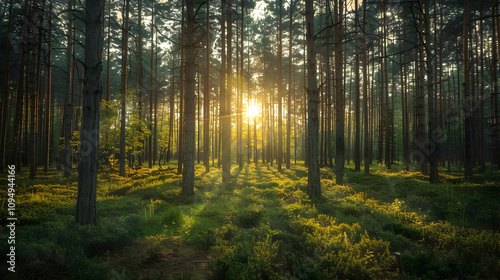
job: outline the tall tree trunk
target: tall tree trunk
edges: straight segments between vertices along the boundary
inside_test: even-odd
[[[74,21],[73,6],[74,0],[70,0],[68,7],[69,10],[68,15],[67,33],[68,32],[67,56],[66,79],[67,77],[66,92],[64,102],[64,107],[63,124],[62,135],[64,139],[64,146],[61,159],[62,167],[64,171],[64,176],[66,177],[70,175],[72,167],[72,148],[70,144],[70,141],[72,137],[72,123],[73,109],[74,71],[73,39],[74,35],[73,27]]]
[[[432,60],[433,56],[431,48],[430,9],[430,5],[429,0],[424,0],[425,33],[426,66],[427,74],[427,80],[428,120],[428,136],[427,141],[428,157],[428,161],[430,165],[430,183],[435,183],[439,182],[438,171],[439,145],[439,141],[435,141],[436,129],[436,117],[434,99],[433,70]]]
[[[184,51],[185,39],[185,31],[184,24],[185,20],[184,11],[184,1],[182,1],[182,10],[181,33],[181,39],[182,45],[180,62],[181,60],[180,73],[180,91],[179,106],[178,135],[178,169],[177,174],[183,174],[183,158],[184,154],[183,150],[184,138],[183,130],[184,124],[184,82],[185,60],[184,55],[185,55]]]
[[[175,71],[174,62],[172,62],[171,77],[172,75],[170,87],[171,91],[170,90],[169,105],[169,130],[167,144],[167,152],[166,156],[167,162],[169,162],[171,155],[171,150],[173,139],[174,114],[175,108],[174,104],[175,90]]]
[[[182,182],[182,187],[181,194],[185,196],[192,196],[194,193],[194,176],[195,146],[195,139],[196,105],[195,82],[195,76],[196,66],[195,62],[196,56],[194,33],[195,25],[194,0],[187,0],[187,19],[186,42],[185,49],[186,47],[186,74],[185,87],[186,85],[184,116],[185,116],[184,133],[184,163]]]
[[[108,5],[109,7],[108,12],[108,16],[107,37],[107,48],[106,69],[106,101],[110,101],[111,94],[110,77],[110,65],[111,67],[110,59],[111,39],[111,10],[112,10],[110,1],[108,1]]]
[[[229,182],[230,176],[230,165],[228,169],[223,163],[224,161],[222,156],[223,144],[227,144],[226,139],[225,133],[222,129],[226,127],[225,123],[227,118],[226,103],[226,36],[226,0],[221,0],[221,54],[220,75],[219,79],[220,83],[219,88],[220,91],[219,96],[219,125],[218,127],[219,131],[218,136],[217,151],[218,167],[223,166],[222,175],[222,182]]]
[[[336,172],[336,184],[341,185],[343,184],[344,160],[344,120],[345,104],[344,99],[345,99],[342,85],[343,83],[342,71],[343,67],[342,62],[343,55],[342,50],[343,24],[343,9],[342,0],[335,0],[336,6],[335,15],[335,19],[337,27],[335,30],[335,64],[336,86],[336,154],[335,158]]]
[[[230,181],[231,176],[230,172],[231,164],[231,106],[232,84],[232,39],[232,0],[228,0],[227,19],[228,23],[227,30],[227,67],[227,91],[225,94],[225,98],[221,100],[224,104],[223,109],[224,107],[222,127],[222,133],[221,137],[222,139],[222,182],[227,185]]]
[[[152,11],[151,34],[151,42],[150,65],[150,70],[149,93],[150,100],[149,105],[149,119],[148,126],[150,133],[149,140],[149,144],[148,167],[151,168],[153,167],[153,111],[154,103],[156,103],[156,100],[153,101],[153,77],[154,73],[153,70],[154,65],[153,61],[154,57],[154,1],[153,4]],[[142,60],[140,64],[142,65]]]
[[[27,40],[28,32],[25,33],[23,37],[21,63],[20,67],[18,84],[16,106],[14,120],[14,125],[13,129],[14,133],[13,142],[13,147],[10,154],[10,158],[9,162],[13,162],[16,166],[20,166],[21,162],[21,155],[23,139],[23,97],[26,90],[26,80],[25,78],[26,74],[25,70],[25,66],[27,62],[27,56],[28,50],[27,46],[28,38]],[[29,2],[30,1],[26,0],[23,9],[23,14],[27,16]]]
[[[468,47],[468,40],[469,18],[469,1],[465,0],[463,34],[463,96],[464,124],[464,149],[465,157],[464,161],[465,173],[465,177],[468,179],[472,178],[473,174],[472,142],[470,112],[471,114],[470,102],[469,82]]]
[[[8,106],[10,91],[9,85],[10,81],[10,68],[11,48],[12,48],[10,39],[8,39],[5,46],[6,50],[5,57],[4,72],[3,74],[4,78],[1,90],[2,90],[2,105],[0,114],[1,118],[0,127],[0,172],[2,172],[4,168],[6,157],[6,143],[8,131]],[[8,27],[7,34],[11,35],[12,29],[13,0],[9,0],[9,8]]]
[[[364,162],[364,172],[369,175],[369,154],[370,150],[369,147],[370,143],[369,138],[369,132],[368,109],[368,74],[367,76],[368,71],[367,66],[368,68],[367,60],[368,52],[367,48],[366,29],[366,0],[363,3],[363,64],[363,114],[364,136],[364,146],[363,150],[364,156],[363,160]]]
[[[154,106],[154,116],[153,133],[152,131],[153,137],[153,166],[155,163],[157,158],[158,152],[158,147],[157,143],[158,131],[157,117],[158,113],[158,36],[157,31],[156,29],[155,44],[155,60],[154,65],[155,63],[154,78],[154,101],[155,99]],[[162,120],[163,118],[163,109],[162,111]]]
[[[206,31],[207,34],[206,41],[205,73],[204,96],[203,100],[204,102],[203,108],[204,110],[203,114],[204,122],[203,121],[204,128],[203,137],[204,135],[203,156],[203,161],[205,166],[206,172],[210,172],[210,161],[209,163],[210,155],[210,137],[209,133],[210,115],[210,56],[210,8],[210,3],[208,0],[206,4],[207,6]]]
[[[386,4],[384,1],[383,8],[383,48],[382,52],[383,58],[383,64],[382,68],[384,80],[383,83],[384,90],[381,94],[386,96],[384,97],[385,103],[385,112],[382,114],[384,115],[383,124],[385,128],[385,164],[388,169],[391,169],[391,156],[390,158],[392,132],[390,128],[390,123],[392,118],[391,113],[389,106],[389,86],[388,73],[387,50],[388,27],[387,25]]]
[[[325,80],[326,88],[326,107],[327,105],[326,114],[326,127],[325,134],[326,157],[325,161],[328,166],[333,167],[333,158],[332,135],[332,97],[332,74],[330,61],[331,61],[330,39],[331,35],[330,30],[332,28],[327,28],[326,33],[326,52],[325,56],[326,60],[326,82]],[[332,24],[330,21],[331,17],[330,2],[327,2],[326,10],[327,14],[327,20],[326,25],[328,26]]]
[[[283,151],[282,118],[282,101],[283,97],[282,88],[282,32],[282,0],[279,0],[279,10],[278,43],[278,52],[277,56],[278,60],[278,79],[277,83],[278,99],[278,141],[277,150],[278,148],[277,159],[277,164],[278,172],[282,172]]]
[[[104,10],[105,0],[86,0],[86,24],[85,55],[84,59],[85,65],[85,80],[83,96],[82,113],[82,124],[80,137],[79,178],[76,211],[76,222],[81,225],[96,224],[97,217],[96,204],[97,182],[97,171],[99,144],[99,132],[100,106],[102,94],[102,82],[101,78],[102,70],[103,32]]]
[[[122,28],[122,61],[121,84],[121,117],[120,140],[120,176],[125,177],[125,169],[126,149],[125,140],[126,112],[126,102],[127,80],[127,69],[128,35],[129,6],[129,0],[125,0],[125,11],[124,20]]]
[[[243,53],[244,47],[244,5],[245,1],[241,1],[241,27],[240,32],[241,42],[241,46],[239,50],[239,60],[240,58],[238,81],[238,115],[237,113],[238,119],[238,125],[237,123],[238,131],[237,137],[238,142],[238,146],[237,150],[239,170],[241,171],[243,168],[243,149],[242,147],[243,143],[242,139],[243,127],[243,116],[242,112],[243,102],[243,80],[244,58],[244,51]]]
[[[142,42],[143,44],[142,37],[142,0],[138,0],[138,51],[137,49],[138,55],[138,84],[137,88],[138,94],[138,115],[139,121],[143,121],[142,110],[142,81],[143,77],[142,58]],[[143,145],[140,145],[138,149],[138,165],[140,169],[142,167],[143,159]],[[138,133],[141,134],[143,133],[142,126],[139,126]],[[152,17],[153,20],[153,14]]]
[[[498,94],[499,96],[498,88],[497,69],[497,65],[494,61],[498,61],[497,36],[497,23],[498,19],[494,18],[492,20],[492,40],[491,44],[492,54],[492,70],[493,92],[491,96],[491,120],[492,138],[493,136],[492,143],[494,149],[491,162],[492,168],[493,170],[493,165],[497,164],[497,169],[500,169],[500,116],[498,104]],[[499,1],[494,1],[494,5],[492,7],[492,14],[496,16],[498,12],[497,3]]]
[[[30,118],[30,127],[28,147],[29,166],[30,172],[30,178],[34,178],[36,174],[36,161],[37,139],[36,134],[38,133],[37,120],[38,116],[37,109],[37,98],[39,93],[38,89],[39,73],[38,69],[39,61],[39,50],[38,45],[40,42],[38,34],[41,30],[38,25],[38,0],[34,0],[29,20],[34,32],[29,41],[31,51],[30,54],[28,69],[28,95],[29,93],[31,111]],[[43,25],[43,20],[39,23]]]
[[[355,106],[354,104],[355,110],[355,128],[354,151],[354,155],[355,171],[360,171],[361,161],[361,145],[360,141],[361,137],[360,121],[361,123],[360,114],[360,100],[361,96],[360,91],[360,86],[359,63],[358,38],[358,0],[355,0],[355,60],[356,58],[355,65],[355,96],[354,100]]]
[[[286,169],[290,169],[290,164],[291,140],[292,134],[291,129],[291,115],[292,107],[291,109],[292,91],[293,83],[292,78],[292,74],[293,68],[292,64],[293,50],[292,46],[293,38],[293,13],[295,2],[292,0],[290,6],[289,41],[289,63],[288,88],[287,111],[287,127],[286,158],[285,156],[286,164]],[[293,135],[295,138],[295,133]]]
[[[419,45],[418,49],[417,72],[417,98],[416,103],[417,109],[417,118],[416,123],[417,132],[416,147],[419,151],[418,162],[421,167],[421,172],[424,176],[428,174],[426,151],[425,150],[426,137],[425,128],[425,113],[424,74],[424,46],[425,44],[423,36],[424,36],[423,32],[422,27],[424,20],[421,13],[419,13],[418,18],[419,23],[418,26],[418,39]]]
[[[408,92],[406,56],[404,53],[401,55],[402,71],[401,77],[402,89],[402,109],[403,131],[403,163],[406,171],[409,171],[409,166],[410,162],[409,156],[410,152],[409,141],[409,133],[410,129],[409,124],[410,114],[409,109]],[[403,39],[405,40],[403,44],[403,51],[406,51],[406,22],[407,21],[403,20]]]
[[[308,104],[308,136],[307,134],[308,142],[307,148],[308,162],[308,186],[307,190],[309,197],[314,198],[321,197],[321,190],[320,175],[318,155],[319,131],[319,92],[317,82],[317,66],[315,46],[314,12],[313,4],[314,0],[306,0],[305,4],[306,30],[307,54],[307,62],[308,78],[307,82]]]
[[[49,168],[50,160],[50,132],[51,130],[50,123],[52,96],[51,97],[52,85],[52,24],[52,16],[53,0],[50,0],[49,12],[48,41],[47,67],[47,79],[45,112],[45,135],[44,152],[45,156],[44,167],[44,172],[47,173]]]

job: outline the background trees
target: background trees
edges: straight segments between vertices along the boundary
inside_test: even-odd
[[[319,165],[330,166],[335,155],[336,181],[341,185],[344,167],[353,155],[356,172],[363,162],[367,174],[373,157],[387,168],[413,170],[417,168],[433,182],[438,182],[440,172],[458,170],[468,177],[499,167],[498,88],[498,2],[490,0],[463,5],[455,1],[396,1],[390,2],[322,1],[312,3],[315,15],[307,20],[306,5],[296,1],[214,1],[204,4],[195,2],[193,18],[183,15],[183,2],[125,1],[106,1],[104,27],[106,93],[103,97],[99,153],[100,168],[114,169],[119,162],[122,177],[132,168],[155,168],[161,161],[178,160],[178,171],[187,166],[183,150],[195,140],[194,154],[201,154],[207,171],[211,165],[222,165],[224,182],[229,182],[233,157],[241,167],[250,160],[290,168],[290,160],[310,162],[317,153]],[[30,166],[31,176],[38,176],[38,167],[52,165],[68,176],[82,153],[85,77],[84,47],[88,33],[80,16],[86,9],[79,1],[35,1],[2,1],[0,24],[2,75],[1,87],[0,162]],[[196,27],[191,30],[181,28],[191,19]],[[194,51],[193,61],[188,60],[190,46]],[[187,93],[194,89],[194,97]],[[310,127],[317,120],[317,127]]]

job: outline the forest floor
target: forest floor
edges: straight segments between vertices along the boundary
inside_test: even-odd
[[[496,279],[500,273],[500,171],[478,174],[473,181],[464,182],[461,175],[440,170],[440,184],[431,185],[421,173],[401,171],[401,165],[393,165],[392,171],[380,166],[372,166],[371,174],[354,172],[351,164],[345,170],[345,185],[335,185],[333,169],[321,168],[323,198],[311,201],[306,194],[307,169],[302,162],[279,174],[275,166],[249,163],[240,171],[236,165],[232,167],[232,179],[229,185],[221,186],[221,170],[216,168],[207,174],[201,165],[196,165],[195,194],[191,199],[180,196],[181,175],[177,175],[177,163],[173,162],[161,168],[133,170],[124,179],[105,166],[98,177],[98,226],[77,226],[74,221],[77,188],[77,175],[65,178],[54,170],[33,180],[17,175],[16,211],[19,223],[16,232],[16,275],[18,279],[334,279]],[[7,238],[7,198],[2,194],[1,265],[0,279],[12,276],[6,266]],[[6,191],[7,182],[2,175],[2,192]],[[401,256],[402,270],[395,256]]]

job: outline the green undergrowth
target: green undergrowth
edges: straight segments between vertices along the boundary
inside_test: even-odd
[[[500,275],[499,192],[499,173],[480,175],[473,181],[465,182],[456,174],[441,173],[441,184],[430,185],[419,172],[399,171],[396,164],[392,170],[373,166],[371,174],[356,173],[348,165],[344,185],[336,185],[334,172],[329,168],[321,168],[323,198],[311,200],[307,195],[307,168],[302,164],[292,165],[292,169],[279,172],[275,166],[248,164],[241,170],[233,165],[231,182],[226,185],[221,184],[221,169],[213,168],[208,174],[202,165],[196,165],[195,194],[191,199],[180,196],[181,176],[177,174],[176,162],[162,168],[134,170],[124,178],[109,172],[98,175],[98,226],[79,226],[74,223],[77,183],[76,175],[65,179],[54,172],[33,180],[17,176],[16,211],[19,225],[16,230],[16,274],[19,279],[213,279],[492,279]],[[2,198],[1,225],[7,224],[6,199]],[[3,261],[0,277],[8,275]],[[7,251],[7,242],[1,242],[2,252]],[[402,267],[398,266],[396,255],[401,256]],[[6,237],[7,229],[3,226],[2,231]]]

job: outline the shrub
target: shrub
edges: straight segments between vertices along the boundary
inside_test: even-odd
[[[260,210],[243,210],[238,213],[236,217],[236,221],[238,225],[244,228],[251,228],[255,227],[259,225],[262,219],[263,215]]]

